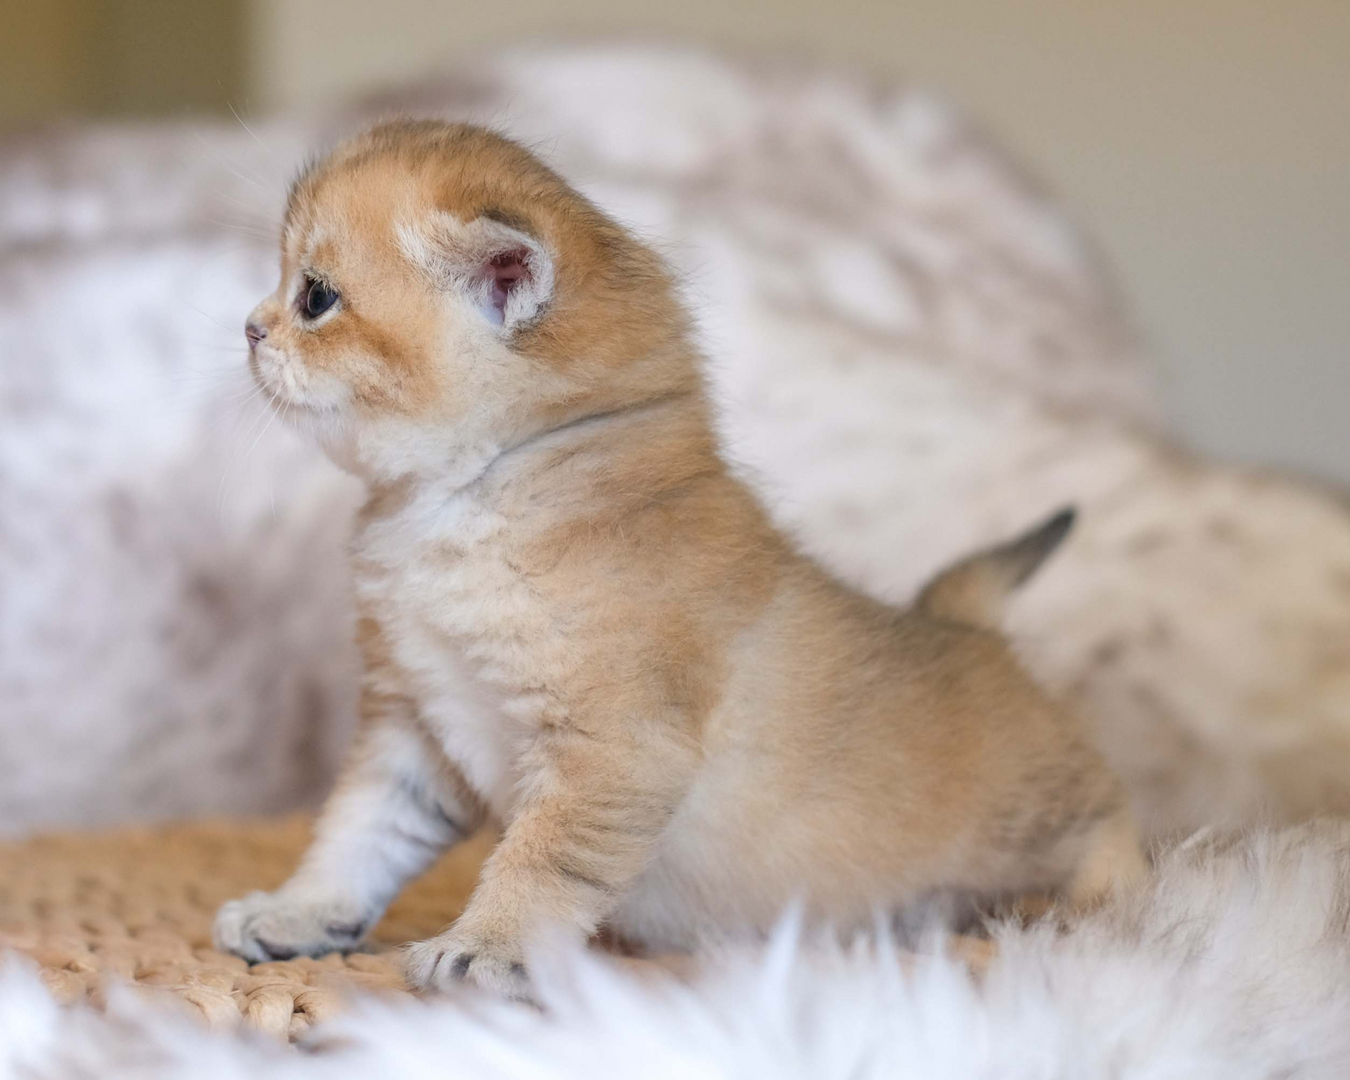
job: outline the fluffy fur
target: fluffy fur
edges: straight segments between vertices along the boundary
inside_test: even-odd
[[[1350,830],[1339,824],[1251,834],[1235,842],[1194,841],[1159,858],[1156,878],[1127,904],[1101,911],[1061,935],[1044,928],[1002,930],[999,957],[979,984],[956,962],[936,959],[898,971],[891,954],[799,947],[789,930],[767,949],[730,957],[686,986],[637,979],[577,954],[551,957],[537,964],[545,1012],[485,999],[390,1007],[371,1000],[313,1034],[306,1052],[205,1032],[199,1026],[114,995],[107,1017],[85,1010],[63,1014],[28,973],[13,970],[0,978],[0,1072],[40,1080],[150,1080],[187,1075],[213,1080],[465,1077],[784,1076],[873,1078],[1110,1077],[1127,1080],[1180,1076],[1202,1080],[1259,1080],[1275,1076],[1333,1080],[1350,1070],[1350,934]]]
[[[521,990],[527,944],[541,932],[589,937],[603,927],[643,950],[689,950],[721,935],[762,935],[798,897],[812,917],[847,926],[942,895],[976,899],[1058,890],[1085,904],[1141,873],[1142,861],[1119,787],[1072,718],[1041,696],[995,631],[1002,600],[1066,535],[1070,516],[951,570],[903,614],[840,584],[789,544],[717,452],[699,357],[667,271],[654,254],[518,145],[481,127],[399,120],[355,137],[296,181],[286,210],[280,286],[249,315],[250,365],[267,395],[370,488],[352,546],[364,667],[359,743],[295,878],[276,892],[225,905],[215,928],[220,945],[255,961],[352,945],[412,874],[487,818],[504,829],[466,912],[449,932],[408,952],[412,983],[441,989],[464,977],[499,991]]]

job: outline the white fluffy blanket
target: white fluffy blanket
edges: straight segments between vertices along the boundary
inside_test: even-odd
[[[761,953],[731,958],[693,985],[643,981],[586,956],[551,957],[537,963],[545,1011],[478,998],[392,1007],[372,1001],[317,1031],[302,1050],[204,1032],[198,1024],[114,997],[108,1014],[61,1014],[28,973],[14,969],[0,975],[0,1075],[35,1080],[191,1077],[195,1080],[497,1078],[504,1080],[751,1077],[856,1080],[1056,1080],[1073,1077],[1125,1080],[1242,1080],[1344,1078],[1350,1070],[1350,827],[1323,825],[1276,833],[1258,832],[1229,847],[1196,841],[1163,857],[1155,884],[1132,902],[1105,910],[1060,937],[1046,928],[1003,933],[998,959],[979,985],[958,964],[933,957],[902,971],[890,950],[801,947],[788,927]]]
[[[674,52],[602,49],[508,54],[393,103],[496,123],[535,143],[594,197],[663,245],[684,272],[706,329],[726,442],[788,528],[839,573],[880,595],[902,599],[942,561],[1076,501],[1083,527],[1016,605],[1009,626],[1036,671],[1085,713],[1154,835],[1271,812],[1280,820],[1350,806],[1350,519],[1341,500],[1300,483],[1191,459],[1161,434],[1142,360],[1086,248],[1051,204],[946,110],[920,94]],[[11,140],[0,151],[0,831],[212,811],[264,811],[311,801],[325,788],[350,728],[353,666],[341,544],[357,491],[247,400],[240,322],[273,275],[272,231],[287,176],[308,150],[376,109],[358,114],[217,126],[79,130]],[[312,1056],[214,1038],[125,1006],[111,1018],[62,1018],[21,971],[0,982],[0,1063],[20,1077],[369,1075],[1310,1076],[1347,1074],[1347,836],[1332,828],[1260,835],[1218,853],[1202,844],[1168,857],[1157,890],[1134,907],[1104,912],[1063,938],[1010,932],[991,977],[978,989],[940,960],[904,978],[876,957],[797,954],[787,938],[765,957],[742,957],[693,988],[639,986],[575,958],[560,962],[544,1015],[487,1003],[358,1011]]]

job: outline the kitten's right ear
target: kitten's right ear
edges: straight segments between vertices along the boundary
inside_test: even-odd
[[[508,332],[537,317],[552,297],[554,282],[553,260],[543,244],[526,233],[484,216],[465,223],[448,214],[438,213],[423,223],[398,227],[399,242],[406,255],[441,288],[453,289],[465,295],[489,322]]]

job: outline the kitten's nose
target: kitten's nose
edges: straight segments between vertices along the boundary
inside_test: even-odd
[[[245,327],[245,332],[251,349],[267,336],[267,330],[263,327],[255,322],[249,321]]]

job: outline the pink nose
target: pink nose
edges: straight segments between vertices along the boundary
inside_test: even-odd
[[[248,322],[245,328],[245,332],[251,349],[267,336],[267,330],[263,327],[253,322]]]

